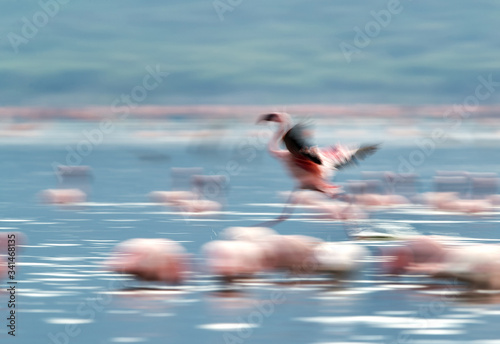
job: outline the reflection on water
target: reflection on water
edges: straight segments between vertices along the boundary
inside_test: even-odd
[[[18,342],[23,343],[166,343],[206,342],[211,343],[332,343],[392,343],[396,342],[431,343],[487,343],[498,338],[495,325],[500,315],[500,292],[470,290],[460,284],[431,280],[417,274],[385,275],[380,268],[380,249],[400,246],[402,241],[374,241],[366,233],[370,230],[380,235],[381,228],[420,234],[452,235],[462,244],[497,243],[498,207],[492,203],[489,212],[470,215],[442,210],[435,211],[422,202],[368,209],[369,217],[356,223],[366,234],[357,243],[369,253],[363,259],[363,268],[344,283],[339,283],[325,274],[303,275],[277,271],[256,275],[229,286],[224,285],[205,268],[205,261],[200,252],[202,245],[212,240],[222,240],[224,227],[250,226],[279,216],[284,201],[277,192],[291,190],[292,185],[278,164],[264,154],[231,177],[222,210],[213,216],[194,216],[149,203],[148,194],[155,190],[173,190],[170,180],[170,168],[175,166],[202,167],[207,175],[216,175],[234,152],[220,148],[217,154],[206,156],[185,145],[172,146],[152,141],[151,145],[162,163],[152,163],[157,157],[137,158],[135,147],[127,149],[117,146],[98,146],[85,162],[93,169],[92,197],[77,208],[61,208],[39,204],[36,196],[41,189],[54,187],[51,162],[65,156],[64,147],[38,146],[1,148],[2,160],[17,162],[5,165],[0,204],[0,231],[25,233],[27,239],[19,244],[17,286]],[[181,244],[191,256],[192,263],[185,282],[178,286],[133,280],[130,275],[118,275],[106,270],[104,265],[119,242],[139,237],[148,238],[167,238]],[[426,188],[418,192],[432,191],[435,172],[444,163],[451,171],[500,172],[490,161],[498,155],[496,147],[482,146],[480,155],[475,147],[446,147],[436,151],[419,172],[419,179]],[[306,206],[298,209],[291,219],[277,226],[275,230],[284,235],[307,235],[331,242],[348,240],[342,222],[318,217],[318,212]],[[368,171],[396,170],[398,156],[409,154],[404,145],[388,144],[377,159],[368,160],[362,167]],[[473,200],[487,192],[483,186],[497,181],[490,175],[472,175],[475,189]],[[358,167],[338,175],[337,181],[365,180]],[[7,314],[8,295],[3,287],[0,296],[0,314]],[[456,157],[464,154],[470,157],[469,167]],[[325,127],[318,135],[322,139],[330,128]],[[1,330],[0,337],[6,338],[7,334]]]

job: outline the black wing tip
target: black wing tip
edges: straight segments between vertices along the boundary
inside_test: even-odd
[[[361,145],[352,158],[356,158],[359,162],[359,160],[363,160],[377,152],[379,150],[381,143],[376,143],[378,144],[362,145]]]
[[[361,148],[366,148],[379,149],[382,144],[383,143],[376,143],[372,144],[365,144],[361,145]]]
[[[378,143],[374,144],[369,144],[361,145],[359,149],[357,150],[360,152],[364,152],[368,154],[372,154],[378,151],[379,150],[382,143]]]

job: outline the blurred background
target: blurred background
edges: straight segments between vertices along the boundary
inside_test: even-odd
[[[83,2],[75,0],[5,1],[0,10],[0,262],[0,315],[8,317],[8,235],[16,232],[17,338],[12,338],[1,324],[0,338],[21,343],[190,343],[201,340],[210,343],[495,343],[497,338],[500,255],[497,251],[499,144],[500,83],[498,25],[500,6],[496,1],[456,1],[452,3],[402,0],[333,2],[218,0],[194,1],[127,1]],[[382,143],[380,151],[359,165],[339,172],[334,179],[350,197],[342,203],[306,193],[296,197],[295,214],[277,227],[274,253],[286,248],[287,235],[305,235],[308,252],[321,262],[318,242],[357,246],[359,256],[342,256],[349,269],[326,264],[305,273],[285,264],[262,271],[245,260],[239,272],[252,278],[238,282],[212,262],[223,247],[237,255],[238,246],[205,246],[216,240],[227,244],[226,227],[251,227],[279,216],[294,185],[281,164],[267,153],[267,144],[276,129],[273,124],[255,125],[260,114],[277,111],[290,113],[294,122],[307,121],[312,143],[320,145]],[[158,277],[144,267],[125,268],[117,258],[125,252],[156,251],[166,255],[144,259],[150,267],[162,259],[189,261],[176,267],[174,275]],[[428,247],[445,246],[436,266],[386,267],[383,262],[406,261],[403,251],[430,257]],[[448,238],[416,246],[410,239],[430,235]],[[168,239],[172,242],[122,242],[138,238]],[[456,255],[455,245],[466,245],[469,255]],[[327,255],[344,250],[327,246]]]
[[[48,107],[102,105],[107,106],[122,93],[126,93],[143,79],[146,65],[161,65],[163,70],[170,73],[168,80],[148,96],[146,103],[162,105],[209,104],[277,104],[314,103],[341,104],[364,103],[417,105],[422,104],[447,104],[456,102],[470,93],[479,75],[497,73],[498,49],[497,31],[498,5],[495,1],[440,3],[429,1],[352,1],[346,5],[324,0],[312,3],[300,1],[275,2],[255,1],[149,1],[146,5],[132,1],[109,1],[102,3],[85,3],[70,0],[57,2],[8,1],[3,4],[1,19],[2,25],[1,104],[13,106],[44,106]],[[356,35],[361,31],[366,37],[355,41]],[[342,48],[351,53],[348,63]],[[497,94],[486,103],[497,103]],[[382,14],[389,9],[390,18]]]

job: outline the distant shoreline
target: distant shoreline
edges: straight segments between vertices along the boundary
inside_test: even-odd
[[[387,104],[355,104],[349,105],[302,104],[298,105],[145,105],[131,109],[129,118],[142,119],[140,118],[155,119],[173,118],[181,116],[188,118],[243,118],[268,112],[279,111],[284,111],[296,116],[327,117],[387,118],[442,118],[455,105],[423,105],[411,106]],[[109,106],[89,106],[83,107],[0,107],[0,118],[7,119],[19,119],[41,121],[59,119],[67,119],[97,121],[106,118],[112,118],[117,116],[117,110]],[[497,117],[500,112],[500,105],[487,105],[478,107],[470,114],[476,118],[488,118]]]

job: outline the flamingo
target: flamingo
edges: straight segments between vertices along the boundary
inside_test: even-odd
[[[422,267],[426,267],[440,264],[444,261],[447,250],[442,240],[432,236],[419,236],[406,241],[402,246],[386,248],[382,249],[382,255],[388,259],[382,264],[382,268],[385,273],[396,275],[402,274],[416,270],[422,270]]]
[[[176,184],[181,184],[181,179],[188,180],[193,191],[178,190],[174,191],[154,191],[149,194],[149,198],[154,202],[169,205],[180,211],[190,213],[196,213],[217,212],[223,209],[222,201],[224,200],[227,187],[227,177],[220,175],[215,175],[207,176],[199,174],[195,175],[189,175],[193,172],[197,172],[201,173],[201,169],[194,168],[177,168],[172,170],[173,179],[175,179],[174,186],[179,186]],[[218,200],[210,199],[206,199],[207,195],[211,198],[218,198]]]
[[[92,179],[92,169],[88,166],[71,166],[59,165],[57,171],[57,175],[59,180],[59,184],[58,188],[42,190],[39,194],[40,200],[44,203],[48,204],[69,205],[86,202],[90,191],[90,187]]]
[[[490,211],[494,205],[494,198],[488,196],[488,192],[495,192],[496,184],[496,178],[488,174],[486,178],[471,177],[469,172],[448,172],[438,171],[434,178],[435,192],[424,193],[420,198],[426,204],[438,210],[471,214]]]
[[[401,247],[386,249],[382,253],[388,259],[383,265],[385,272],[392,274],[415,273],[428,275],[427,277],[460,281],[473,289],[489,289],[500,290],[500,246],[496,244],[458,244],[453,238],[439,237],[423,237],[415,238],[407,242]]]
[[[261,115],[256,123],[271,122],[278,123],[278,129],[271,139],[268,145],[268,150],[272,156],[282,161],[289,172],[297,183],[296,189],[311,190],[320,192],[332,198],[338,198],[342,188],[329,182],[335,171],[351,165],[357,164],[359,160],[363,160],[377,151],[379,145],[365,145],[357,147],[349,147],[338,144],[334,146],[323,148],[318,148],[307,143],[304,136],[305,125],[301,123],[292,126],[290,116],[286,113],[275,112]],[[290,216],[283,213],[276,221],[281,222]],[[280,143],[283,141],[287,149],[280,148]]]
[[[395,194],[393,189],[389,187],[379,180],[366,180],[360,181],[349,182],[349,187],[350,191],[357,191],[357,193],[352,196],[354,202],[364,206],[390,206],[408,204],[409,200],[404,196]],[[388,179],[390,178],[390,173],[387,173],[385,177]]]
[[[202,250],[206,258],[209,271],[222,278],[223,282],[230,283],[240,277],[246,277],[253,276],[259,273],[269,271],[277,271],[294,274],[307,274],[315,272],[316,262],[314,256],[314,249],[324,241],[313,237],[301,235],[281,235],[269,228],[263,227],[228,227],[223,232],[223,237],[227,240],[216,240],[203,245]]]
[[[331,274],[340,278],[346,278],[359,271],[360,271],[363,265],[363,261],[369,254],[368,250],[362,246],[349,242],[324,242],[315,247],[314,251],[314,255],[317,265],[314,269],[318,272],[322,272]]]
[[[202,250],[209,271],[220,278],[223,283],[232,283],[236,279],[246,277],[250,277],[265,270],[265,260],[264,251],[259,243],[250,241],[234,240],[215,240],[203,245]]]
[[[166,239],[152,239],[134,238],[122,242],[116,246],[114,253],[111,258],[106,261],[104,265],[110,270],[116,272],[130,274],[140,280],[164,282],[166,283],[179,284],[186,279],[188,262],[188,256],[185,250],[179,243]]]
[[[324,197],[324,195],[313,191],[300,191],[295,193],[292,199],[292,203],[311,208],[316,211],[322,213],[320,218],[336,220],[358,219],[362,219],[366,218],[366,214],[359,206],[352,204],[347,204],[344,202],[339,202],[334,200],[330,200]]]
[[[281,235],[268,227],[228,227],[223,232],[224,241],[214,241],[204,246],[204,252],[208,254],[209,266],[213,272],[223,277],[226,282],[231,282],[234,276],[251,275],[260,272],[270,271],[281,272],[296,275],[320,273],[327,273],[340,278],[347,277],[361,269],[363,259],[368,255],[368,251],[362,246],[348,242],[324,242],[320,239],[313,237],[301,235]]]

